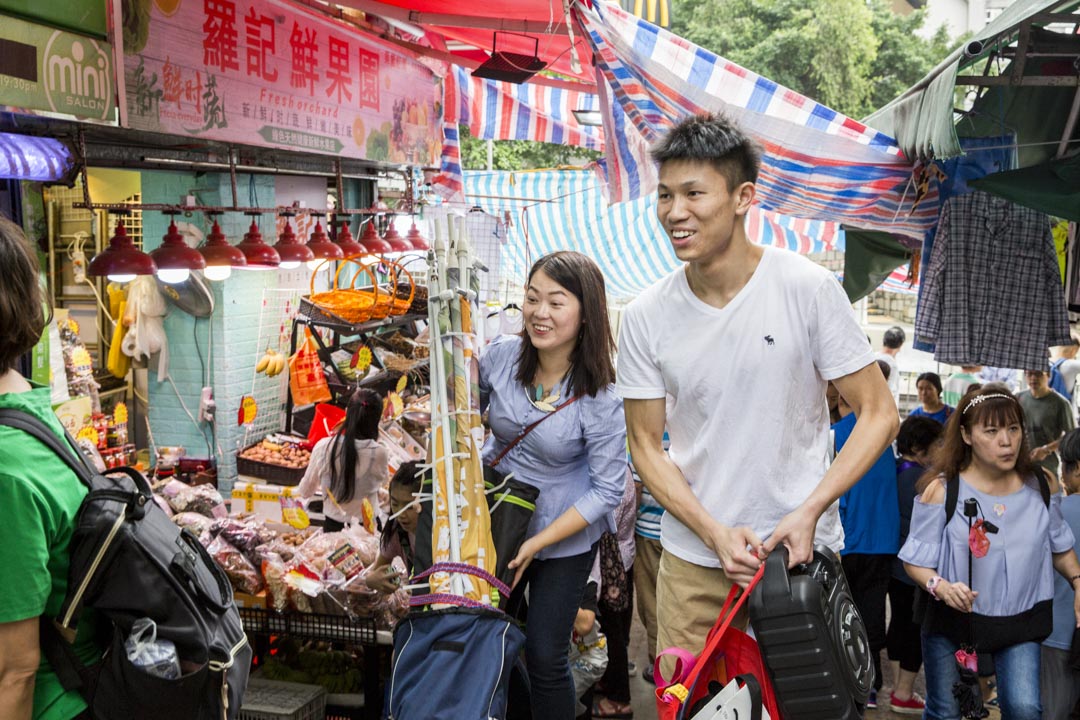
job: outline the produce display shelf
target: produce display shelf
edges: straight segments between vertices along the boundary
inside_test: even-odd
[[[363,696],[365,700],[362,710],[363,720],[376,720],[381,717],[383,696],[380,680],[380,667],[391,642],[390,633],[378,630],[374,621],[370,619],[352,619],[342,616],[308,613],[279,613],[268,608],[256,607],[238,607],[246,633],[252,636],[256,654],[261,660],[269,651],[268,638],[273,635],[286,635],[297,639],[336,642],[363,646]],[[349,717],[357,717],[356,713],[349,712]]]

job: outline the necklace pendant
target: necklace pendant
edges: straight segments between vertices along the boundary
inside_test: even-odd
[[[1006,506],[1001,503],[996,503],[993,507],[993,511],[996,516],[1000,518],[1005,514],[1006,510]]]
[[[556,407],[548,402],[546,398],[542,400],[535,403],[535,407],[543,411],[548,412],[552,412],[556,410]]]

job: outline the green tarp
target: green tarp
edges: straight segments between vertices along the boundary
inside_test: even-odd
[[[1080,153],[1073,156],[1035,166],[1002,173],[996,173],[970,183],[974,188],[998,195],[1024,206],[1061,218],[1080,222]]]
[[[1032,15],[1049,11],[1066,12],[1080,5],[1080,0],[1016,0],[973,38],[955,50],[923,79],[895,100],[863,120],[865,124],[895,138],[907,157],[911,159],[934,157],[944,159],[962,154],[954,123],[954,115],[956,78],[962,66],[967,66],[988,55],[994,48],[992,42],[1002,36],[1006,36]],[[980,53],[968,54],[973,42],[983,42]],[[1028,141],[1020,136],[1020,143]]]
[[[849,299],[853,303],[875,290],[889,275],[892,271],[910,260],[911,252],[887,233],[854,229],[845,227],[845,263],[843,287]]]

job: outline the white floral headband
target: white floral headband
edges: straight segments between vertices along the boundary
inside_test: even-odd
[[[986,400],[994,398],[999,398],[1016,401],[1014,397],[1000,393],[994,393],[979,396],[972,398],[968,405],[962,410],[962,415],[966,414],[969,410]]]

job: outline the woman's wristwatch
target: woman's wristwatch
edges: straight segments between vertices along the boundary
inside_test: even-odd
[[[926,589],[935,600],[940,600],[936,593],[937,586],[944,580],[941,576],[935,575],[926,581]]]

